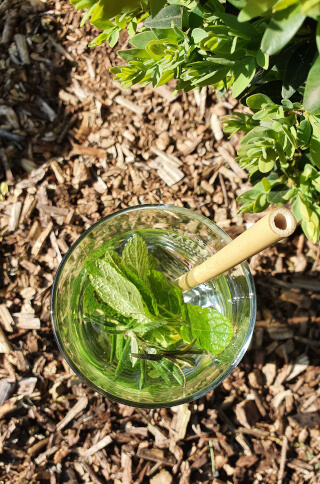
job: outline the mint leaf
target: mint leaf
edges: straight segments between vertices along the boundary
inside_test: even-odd
[[[183,325],[180,331],[180,335],[185,342],[189,343],[196,338],[195,345],[213,354],[216,354],[224,350],[229,343],[233,334],[233,329],[231,321],[216,310],[212,308],[203,308],[187,303],[184,308],[186,324]]]
[[[147,279],[147,274],[150,267],[148,250],[145,242],[143,238],[137,234],[134,234],[129,240],[124,249],[122,253],[122,262],[126,267],[137,275],[144,283]]]
[[[141,296],[137,288],[129,281],[118,273],[115,269],[105,262],[101,260],[100,265],[100,269],[103,270],[104,277],[90,275],[89,277],[92,284],[99,297],[106,303],[110,305],[113,309],[125,316],[134,318],[141,322],[147,322],[152,319],[146,314],[147,309],[144,304]]]
[[[167,318],[171,318],[176,319],[181,315],[181,311],[183,304],[183,298],[181,290],[176,286],[169,282],[163,274],[157,271],[149,271],[149,284],[153,294],[155,294],[160,315]]]
[[[157,316],[159,312],[156,299],[152,292],[148,287],[146,283],[141,279],[132,271],[124,265],[122,265],[122,269],[125,276],[129,280],[137,287],[150,312]]]
[[[121,266],[121,257],[113,251],[111,250],[107,250],[104,255],[103,259],[102,260],[107,263],[121,274],[123,275],[123,272]]]
[[[118,362],[117,366],[115,370],[114,377],[115,377],[122,371],[125,366],[131,366],[130,363],[130,351],[131,343],[130,338],[126,338],[125,343],[120,355],[119,354]]]
[[[84,302],[83,311],[86,316],[86,319],[88,319],[92,322],[98,321],[96,317],[99,313],[99,324],[107,325],[108,322],[117,321],[119,324],[127,326],[133,322],[133,318],[124,316],[124,315],[114,309],[109,305],[103,302],[95,292],[93,287],[90,283],[86,288],[84,292]]]

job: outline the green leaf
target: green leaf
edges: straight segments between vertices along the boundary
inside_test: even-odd
[[[160,60],[164,57],[166,49],[166,43],[163,39],[162,41],[156,40],[152,40],[147,44],[146,49],[150,57],[156,60]]]
[[[170,71],[165,71],[160,77],[155,87],[159,87],[163,85],[168,83],[174,76],[174,70]]]
[[[269,203],[276,204],[286,204],[288,201],[288,192],[292,190],[289,190],[287,185],[280,184],[272,188],[268,195],[268,199]]]
[[[265,161],[261,158],[260,157],[258,167],[259,165],[259,171],[263,173],[267,173],[271,171],[274,166],[275,162],[274,160],[270,161]]]
[[[320,129],[319,132],[315,132],[313,129],[313,133],[311,137],[310,146],[310,151],[311,157],[313,164],[319,168],[320,170]]]
[[[148,250],[146,244],[144,240],[140,235],[134,234],[129,240],[126,245],[122,253],[122,263],[137,275],[141,279],[145,282],[147,279],[147,274],[151,266],[150,263]]]
[[[316,43],[318,50],[319,54],[320,52],[320,20],[318,20],[316,32]]]
[[[311,114],[315,115],[320,114],[320,81],[319,83],[320,75],[320,57],[319,55],[310,70],[308,75],[304,94],[303,103],[305,109]]]
[[[256,58],[257,64],[265,70],[267,70],[269,67],[269,56],[261,51],[261,49],[260,48],[257,52]]]
[[[130,364],[130,354],[131,342],[131,338],[127,337],[125,340],[125,344],[120,355],[119,359],[118,364],[115,370],[114,377],[118,377],[117,376],[124,368],[129,362]]]
[[[150,288],[148,286],[146,282],[137,276],[137,274],[124,265],[122,265],[123,271],[128,280],[134,284],[137,288],[142,297],[146,304],[150,312],[156,316],[159,314],[158,306],[157,305],[156,299]]]
[[[238,19],[241,22],[247,21],[259,16],[261,16],[271,8],[275,2],[275,0],[247,0],[246,4],[239,14]]]
[[[108,304],[115,310],[125,316],[134,318],[141,322],[150,321],[151,317],[147,316],[145,307],[141,296],[137,288],[132,283],[122,276],[121,276],[112,266],[104,267],[104,278],[92,275],[89,276],[92,286],[103,301]]]
[[[240,10],[244,8],[246,6],[247,0],[228,0],[229,2],[230,3],[238,9]]]
[[[152,28],[171,28],[172,22],[178,27],[182,27],[182,8],[178,5],[172,5],[162,9],[156,16],[152,18],[148,17],[145,22],[145,27]]]
[[[267,96],[263,94],[254,94],[250,96],[246,99],[246,101],[247,105],[254,111],[259,111],[262,107],[263,104],[273,104],[272,100]]]
[[[169,43],[171,43],[175,44],[181,41],[181,35],[184,39],[182,31],[178,29],[178,35],[175,30],[176,29],[169,28],[171,29],[163,29],[153,28],[152,31],[155,36],[156,39],[161,40],[165,40]]]
[[[127,62],[139,60],[146,60],[150,59],[150,57],[148,53],[143,49],[128,49],[126,50],[121,50],[117,52],[120,57]]]
[[[263,36],[261,44],[261,50],[268,55],[273,55],[280,51],[294,36],[301,26],[305,18],[301,11],[300,3],[298,6],[293,6],[278,12],[273,16]]]
[[[129,10],[139,9],[140,5],[140,0],[109,0],[105,1],[101,0],[95,9],[91,18],[91,23],[99,28],[104,28],[101,25],[101,20],[105,20],[110,19],[123,12]]]
[[[296,199],[292,206],[292,210],[295,217],[297,221],[304,220],[302,221],[308,222],[310,218],[311,214],[311,211],[308,205],[305,200],[304,201],[300,195],[296,198]]]
[[[300,146],[306,145],[309,141],[311,134],[311,124],[305,119],[301,121],[301,122],[297,129],[297,145]]]
[[[152,17],[155,17],[166,4],[167,2],[167,0],[149,0],[150,8],[150,12]]]
[[[252,40],[256,37],[260,37],[258,32],[251,23],[247,22],[239,22],[235,15],[231,14],[223,13],[216,13],[222,21],[232,30],[233,35],[234,35],[247,40]]]
[[[97,4],[93,4],[90,8],[88,8],[83,17],[80,24],[80,27],[82,27],[86,24],[85,23],[89,17],[90,17],[96,5]]]
[[[263,193],[260,193],[256,199],[253,205],[252,209],[254,213],[258,213],[265,210],[268,207],[269,203],[267,198],[267,194]]]
[[[138,34],[131,38],[130,41],[131,44],[138,49],[145,49],[146,45],[152,40],[155,40],[156,38],[155,34],[151,31],[147,31]]]
[[[169,385],[171,384],[170,379],[168,375],[169,372],[164,369],[161,364],[161,362],[151,361],[149,363],[163,380],[164,380],[167,385]]]
[[[311,66],[313,62],[316,53],[316,49],[313,43],[306,44],[304,43],[297,48],[292,54],[286,66],[283,80],[282,93],[283,97],[290,98],[306,80]]]
[[[290,6],[297,3],[298,0],[278,0],[272,8],[273,12],[277,12],[277,11],[285,9]]]
[[[208,36],[208,33],[204,30],[199,28],[195,28],[191,33],[191,36],[194,42],[194,43],[198,44],[199,43]]]
[[[140,375],[139,386],[139,390],[143,389],[145,383],[146,377],[146,361],[144,360],[140,360],[139,365],[140,363]]]
[[[231,321],[213,308],[203,308],[186,303],[186,312],[187,324],[183,325],[180,332],[182,338],[185,342],[190,343],[195,339],[196,339],[195,345],[213,354],[216,354],[224,350],[229,343],[233,335],[233,329]]]
[[[232,72],[235,78],[233,85],[233,89],[232,94],[235,98],[239,96],[247,87],[250,83],[253,78],[256,71],[256,60],[252,57],[246,59],[242,62],[232,67]]]
[[[108,40],[109,40],[109,44],[112,49],[117,43],[119,39],[120,31],[118,30],[116,30],[112,32]]]
[[[176,316],[181,314],[181,309],[183,304],[183,300],[182,293],[180,289],[169,282],[163,274],[158,271],[150,271],[149,276],[149,282],[151,290],[155,294],[160,315],[164,317],[171,318],[175,318]]]
[[[70,0],[70,3],[75,6],[77,10],[80,9],[90,8],[94,5],[98,3],[98,1],[96,0]]]
[[[100,45],[107,41],[109,38],[109,34],[102,33],[91,42],[90,42],[88,46],[91,48],[91,47],[95,47]]]

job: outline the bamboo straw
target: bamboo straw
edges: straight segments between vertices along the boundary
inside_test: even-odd
[[[283,238],[287,237],[293,233],[296,227],[296,221],[291,211],[283,207],[279,207],[270,212],[251,227],[211,257],[179,278],[176,282],[183,292],[195,287],[221,274]]]

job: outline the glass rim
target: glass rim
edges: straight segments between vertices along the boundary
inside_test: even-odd
[[[60,336],[57,322],[55,317],[55,313],[57,289],[63,268],[74,251],[82,241],[86,237],[95,229],[107,221],[124,213],[150,209],[157,210],[168,210],[179,213],[184,214],[196,219],[207,226],[229,243],[233,240],[230,236],[215,223],[208,218],[189,209],[169,204],[144,204],[125,208],[112,213],[100,219],[82,233],[76,241],[71,246],[64,256],[58,267],[53,283],[50,302],[50,314],[54,335],[59,349],[65,359],[75,374],[93,390],[118,403],[139,408],[164,408],[184,404],[198,399],[221,384],[222,382],[233,370],[239,364],[247,350],[251,340],[255,324],[256,316],[256,294],[254,282],[248,263],[245,261],[238,265],[242,267],[248,284],[250,299],[250,320],[244,343],[237,355],[224,372],[212,383],[191,395],[177,399],[167,404],[163,403],[156,405],[130,401],[124,398],[120,398],[102,389],[97,385],[89,380],[74,364],[67,351]]]

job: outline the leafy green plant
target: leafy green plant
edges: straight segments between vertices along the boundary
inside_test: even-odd
[[[196,366],[195,358],[200,355],[216,355],[225,349],[233,336],[233,327],[231,321],[213,308],[204,308],[184,302],[180,288],[168,281],[162,273],[153,269],[154,258],[149,255],[144,239],[135,233],[129,240],[120,256],[110,250],[105,250],[102,258],[91,256],[85,266],[90,281],[84,292],[84,321],[100,328],[108,336],[110,347],[109,362],[115,364],[115,377],[121,376],[123,370],[138,367],[140,372],[138,388],[143,389],[150,370],[170,385],[170,374],[183,386],[187,385],[183,368]]]
[[[91,17],[91,23],[104,31],[91,45],[98,45],[107,39],[112,47],[118,41],[120,29],[128,29],[132,48],[117,52],[127,65],[110,68],[125,89],[139,82],[143,85],[161,86],[171,79],[178,80],[176,89],[188,91],[210,85],[222,93],[232,88],[232,95],[248,105],[253,114],[237,113],[225,120],[225,132],[232,134],[238,132],[245,133],[238,154],[239,164],[248,170],[253,189],[237,198],[242,204],[241,211],[257,212],[265,209],[271,204],[279,205],[293,202],[293,210],[307,237],[315,242],[319,239],[320,213],[319,199],[320,151],[320,0],[148,0],[99,0],[70,0],[79,8],[87,8],[84,19]]]

